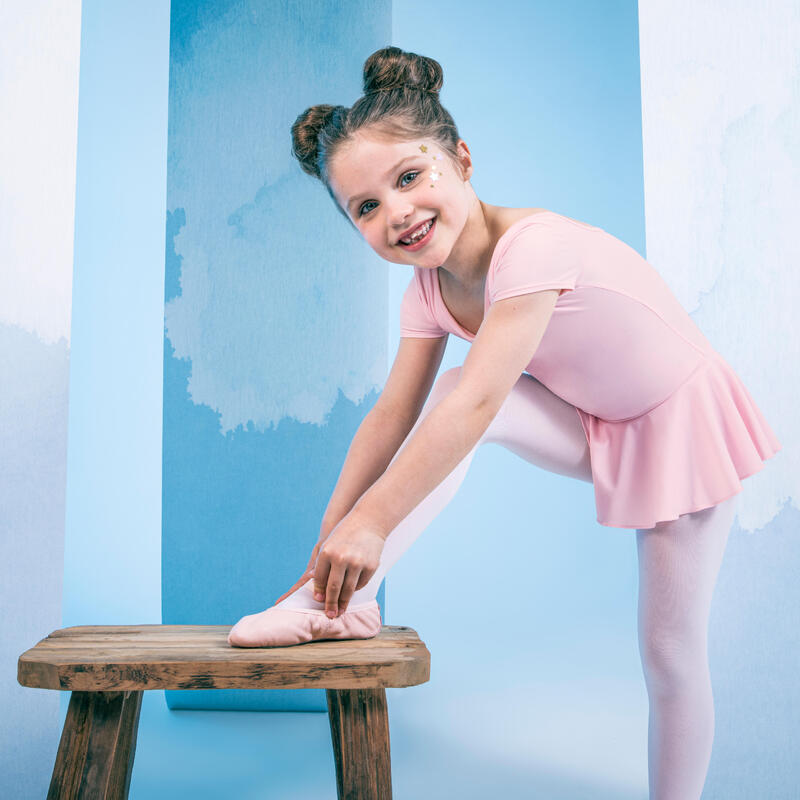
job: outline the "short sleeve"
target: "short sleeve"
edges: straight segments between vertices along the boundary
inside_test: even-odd
[[[442,329],[435,320],[431,310],[423,297],[415,274],[408,285],[401,302],[400,319],[400,337],[413,337],[430,338],[446,336],[449,332]]]
[[[578,259],[575,247],[570,247],[569,230],[553,229],[550,225],[531,224],[522,227],[512,235],[497,254],[497,261],[494,270],[490,272],[489,298],[491,303],[519,295],[550,289],[574,290],[578,275]]]

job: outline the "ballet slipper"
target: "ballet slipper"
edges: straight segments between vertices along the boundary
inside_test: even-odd
[[[362,604],[350,605],[344,613],[334,618],[327,618],[325,610],[271,607],[257,614],[245,616],[234,625],[227,638],[228,645],[243,647],[264,647],[287,646],[318,640],[341,639],[363,639],[375,637],[380,631],[382,623],[378,603],[375,599]]]

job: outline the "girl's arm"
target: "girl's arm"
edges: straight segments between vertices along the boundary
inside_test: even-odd
[[[385,537],[451,472],[479,441],[538,348],[554,309],[559,289],[548,289],[505,298],[491,305],[468,352],[456,387],[427,415],[398,456],[351,510],[353,526],[367,528]]]
[[[412,428],[414,422],[376,404],[364,418],[350,445],[337,482],[324,514],[320,530],[320,540],[325,539],[353,507],[358,500],[384,472]]]
[[[337,483],[324,515],[320,532],[320,541],[324,540],[386,469],[416,422],[429,395],[443,358],[448,336],[432,338],[401,337],[392,368],[377,402],[362,422],[350,446]]]
[[[318,539],[313,549],[306,569],[296,583],[274,601],[276,605],[307,583],[321,547],[332,531],[349,512],[358,500],[383,473],[412,428],[415,420],[409,420],[376,403],[364,418],[352,440],[337,482],[322,519]]]

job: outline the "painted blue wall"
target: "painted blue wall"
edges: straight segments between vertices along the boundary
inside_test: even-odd
[[[162,579],[162,615],[164,624],[234,624],[240,617],[265,610],[298,579],[319,536],[321,521],[353,436],[384,385],[387,360],[387,271],[381,261],[343,220],[320,183],[304,173],[291,152],[291,127],[300,112],[320,101],[349,106],[359,95],[362,60],[390,38],[390,5],[364,1],[339,6],[314,3],[202,3],[174,0],[171,11],[164,376]],[[167,691],[170,708],[327,710],[325,691],[319,689],[294,691]]]

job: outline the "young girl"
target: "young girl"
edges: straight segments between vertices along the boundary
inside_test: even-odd
[[[401,338],[396,359],[381,396],[354,436],[305,574],[273,607],[240,620],[230,631],[229,644],[248,647],[290,645],[318,639],[369,638],[381,631],[377,592],[384,575],[455,495],[480,444],[495,441],[541,468],[593,483],[599,524],[636,529],[639,564],[639,644],[650,707],[649,745],[651,798],[699,798],[712,751],[714,714],[707,653],[707,628],[712,595],[742,480],[760,469],[782,447],[737,375],[695,325],[654,268],[632,248],[601,229],[545,209],[493,206],[478,199],[469,181],[473,170],[470,151],[438,97],[443,72],[437,61],[389,46],[370,55],[364,66],[364,95],[352,107],[317,105],[300,114],[292,127],[293,151],[305,171],[320,179],[341,213],[384,260],[414,267],[401,307]],[[463,366],[436,377],[450,332],[473,343]]]

